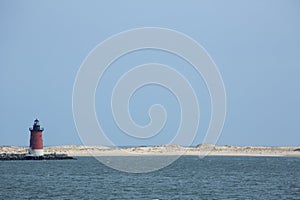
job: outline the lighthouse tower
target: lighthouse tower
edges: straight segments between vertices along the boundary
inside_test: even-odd
[[[43,146],[42,131],[43,133],[44,129],[40,127],[38,118],[34,122],[33,127],[31,128],[29,128],[31,134],[30,135],[30,143],[29,152],[28,152],[30,156],[42,156],[44,155]]]

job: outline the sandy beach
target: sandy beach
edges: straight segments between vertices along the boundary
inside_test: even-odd
[[[45,154],[52,153],[63,154],[67,154],[70,156],[137,156],[144,155],[142,156],[171,155],[190,155],[227,156],[287,156],[300,157],[300,147],[294,146],[278,147],[256,146],[221,146],[203,145],[199,145],[196,147],[182,147],[178,145],[145,146],[140,147],[112,148],[105,147],[99,146],[89,146],[71,145],[66,146],[53,146],[45,147],[44,150]],[[20,154],[27,153],[27,147],[9,146],[0,146],[0,153],[13,153]]]

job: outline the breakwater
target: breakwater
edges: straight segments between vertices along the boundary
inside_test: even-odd
[[[0,154],[0,161],[11,160],[65,160],[76,159],[73,157],[69,156],[66,154],[58,154],[54,153],[50,154],[46,154],[42,156],[31,156],[27,154],[19,154],[7,153],[4,153]]]

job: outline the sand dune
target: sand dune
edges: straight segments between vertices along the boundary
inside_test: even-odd
[[[196,147],[182,147],[178,145],[145,146],[139,147],[117,148],[111,148],[99,146],[88,146],[71,145],[67,146],[50,146],[44,148],[45,153],[67,154],[70,156],[120,156],[157,155],[205,155],[207,154],[211,156],[293,156],[300,157],[300,147],[291,146],[283,147],[250,146],[227,146],[199,145]],[[27,147],[7,146],[0,146],[0,153],[16,153],[18,154],[27,153]]]

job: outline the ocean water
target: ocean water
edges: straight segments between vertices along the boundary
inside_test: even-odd
[[[141,174],[132,174],[118,171],[110,168],[100,163],[92,157],[80,157],[76,160],[38,161],[0,161],[0,199],[119,199],[300,199],[300,158],[284,157],[207,157],[203,159],[191,156],[184,156],[169,166],[160,170],[153,172]]]

